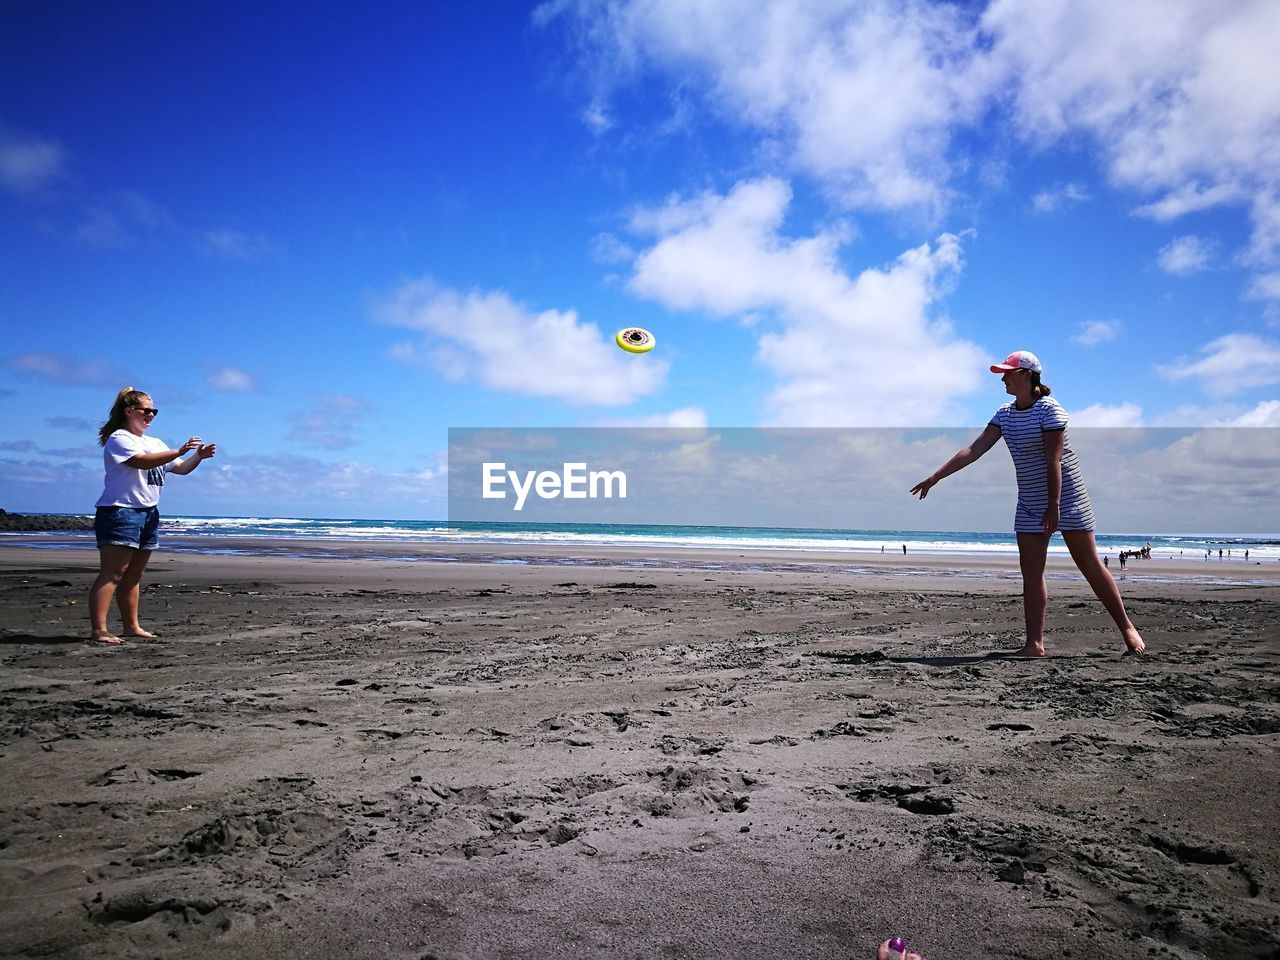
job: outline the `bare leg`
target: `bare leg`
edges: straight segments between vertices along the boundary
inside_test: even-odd
[[[1044,534],[1018,533],[1019,560],[1024,582],[1024,609],[1027,639],[1025,645],[1016,655],[1023,656],[1045,656],[1043,637],[1048,594],[1046,581],[1044,576],[1049,536]]]
[[[138,619],[138,614],[140,591],[140,582],[151,554],[149,550],[132,551],[133,555],[120,581],[117,599],[124,625],[123,633],[127,637],[152,638],[156,635],[142,628]]]
[[[100,571],[90,590],[90,602],[91,636],[93,640],[107,644],[121,644],[124,640],[108,631],[107,618],[112,600],[136,550],[120,546],[105,546],[100,548]]]
[[[1098,559],[1093,531],[1063,531],[1063,536],[1073,559],[1083,575],[1114,620],[1130,653],[1139,654],[1145,652],[1145,643],[1127,615],[1118,587],[1107,569]]]

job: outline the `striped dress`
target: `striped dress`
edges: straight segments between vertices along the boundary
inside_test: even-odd
[[[999,408],[989,422],[999,428],[1013,459],[1019,491],[1014,524],[1014,532],[1039,533],[1043,531],[1043,517],[1048,505],[1048,467],[1045,455],[1044,431],[1064,430],[1064,449],[1061,463],[1062,481],[1059,530],[1076,531],[1094,529],[1094,517],[1077,458],[1065,433],[1068,417],[1061,405],[1053,397],[1040,397],[1032,406],[1019,411],[1012,401]]]

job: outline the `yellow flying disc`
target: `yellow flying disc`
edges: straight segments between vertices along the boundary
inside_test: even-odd
[[[625,351],[637,354],[648,352],[654,348],[656,341],[653,335],[643,328],[631,327],[618,331],[615,340],[618,346]]]

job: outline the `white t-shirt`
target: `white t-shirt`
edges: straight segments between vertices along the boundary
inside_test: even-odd
[[[164,481],[164,475],[183,461],[176,459],[161,467],[142,469],[124,465],[126,461],[137,455],[163,452],[171,448],[154,436],[138,436],[123,428],[111,433],[104,447],[104,491],[95,506],[119,506],[145,508],[157,506]]]

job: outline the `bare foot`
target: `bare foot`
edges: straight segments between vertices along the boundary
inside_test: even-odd
[[[139,627],[134,629],[125,631],[123,636],[130,638],[156,638],[157,635],[142,628]]]
[[[1043,643],[1036,644],[1029,642],[1023,646],[1025,647],[1010,655],[1016,657],[1044,657],[1046,653]]]
[[[915,951],[907,951],[906,946],[902,938],[896,937],[882,943],[877,952],[877,960],[928,960]]]
[[[125,643],[124,639],[104,630],[103,631],[93,630],[90,641],[106,645],[120,645]]]
[[[1132,654],[1136,655],[1145,653],[1146,648],[1143,640],[1135,627],[1130,626],[1121,633],[1127,648],[1127,654]]]

